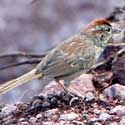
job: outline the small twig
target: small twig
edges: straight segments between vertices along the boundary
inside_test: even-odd
[[[41,58],[45,57],[46,54],[44,53],[45,54],[40,54],[28,53],[30,54],[22,52],[16,52],[18,53],[5,54],[0,54],[0,58],[6,58],[10,57],[15,58],[16,57],[20,57],[33,58]]]
[[[13,67],[18,66],[29,64],[37,64],[42,60],[40,59],[35,59],[33,60],[29,60],[21,62],[13,63],[5,65],[1,67],[0,66],[0,70],[2,70]]]
[[[125,43],[114,43],[112,44],[107,44],[110,46],[125,46]]]

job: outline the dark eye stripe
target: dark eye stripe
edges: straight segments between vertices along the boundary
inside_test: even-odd
[[[109,28],[107,30],[109,33],[111,29]]]

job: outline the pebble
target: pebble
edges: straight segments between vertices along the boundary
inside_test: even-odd
[[[102,124],[98,122],[94,122],[96,123],[93,123],[93,125],[102,125]]]
[[[92,111],[96,114],[100,114],[101,111],[98,109],[96,108]]]
[[[51,117],[58,112],[58,109],[53,109],[51,110],[45,111],[44,113],[44,117],[48,117],[47,118]]]
[[[46,121],[48,122],[42,122],[42,125],[54,125],[55,123],[51,121]]]
[[[66,113],[68,114],[63,114],[60,116],[60,120],[61,120],[67,121],[76,119],[80,116],[78,114],[74,113]]]
[[[10,105],[6,105],[6,106],[2,108],[1,113],[2,114],[6,115],[16,110],[17,107],[11,104]]]
[[[27,120],[25,118],[21,118],[20,117],[19,122],[23,122]]]
[[[101,113],[99,116],[99,120],[104,121],[105,121],[111,118],[111,115],[110,115],[106,113]]]
[[[95,117],[90,119],[91,122],[94,122],[98,121],[98,118]]]
[[[94,100],[95,98],[94,94],[91,92],[87,92],[85,95],[85,100],[86,102]]]
[[[48,109],[46,108],[50,107],[51,104],[47,101],[43,102],[42,105],[43,109]]]
[[[118,84],[114,84],[116,85],[112,85],[111,87],[106,88],[103,92],[103,94],[107,96],[111,99],[118,98],[118,97],[122,99],[125,99],[125,86],[123,86]]]
[[[42,114],[37,114],[36,117],[37,119],[41,119],[42,118]]]
[[[28,120],[32,123],[36,123],[37,119],[36,117],[32,117]]]
[[[116,113],[118,115],[125,115],[125,106],[119,105],[117,106],[111,110],[111,113]]]
[[[119,123],[119,125],[125,125],[125,116],[123,116],[122,115],[121,120]]]
[[[113,123],[109,124],[110,125],[120,125],[116,122],[111,122]]]
[[[32,125],[30,123],[26,122],[20,122],[19,125]]]

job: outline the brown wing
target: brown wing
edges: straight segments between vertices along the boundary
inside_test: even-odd
[[[93,64],[95,60],[94,59],[94,51],[93,53],[92,48],[93,48],[90,42],[88,44],[88,40],[84,37],[78,34],[64,42],[51,51],[49,53],[38,66],[37,69],[38,69],[37,72],[41,72],[43,73],[45,77],[52,77],[52,78],[56,77],[60,77],[67,76],[71,74],[79,71],[80,70],[86,70],[90,68]]]

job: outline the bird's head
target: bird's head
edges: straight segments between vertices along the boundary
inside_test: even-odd
[[[120,31],[112,27],[112,25],[107,20],[103,19],[99,19],[97,20],[92,21],[89,25],[87,25],[83,31],[81,33],[83,32],[84,33],[90,37],[95,45],[99,46],[100,47],[106,47],[110,42],[111,44],[111,41],[113,34],[118,32]]]

